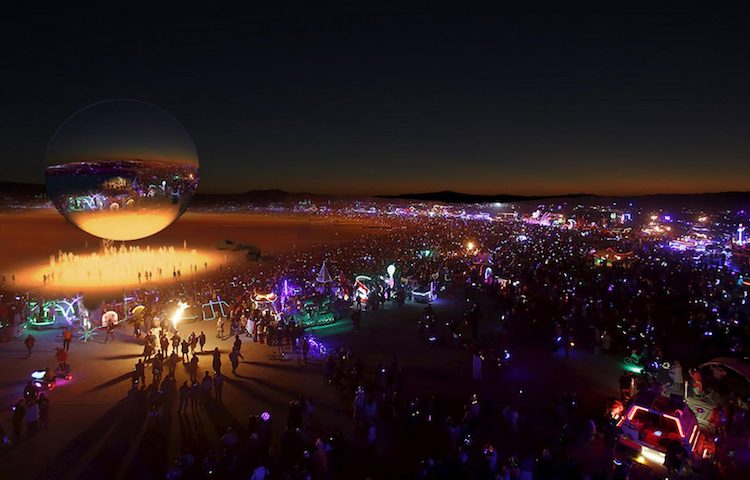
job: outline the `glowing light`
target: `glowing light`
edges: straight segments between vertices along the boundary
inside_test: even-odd
[[[179,322],[182,318],[184,313],[188,306],[188,304],[181,301],[179,301],[176,309],[172,316],[171,321],[174,328],[176,329]]]
[[[259,294],[255,294],[254,299],[257,302],[269,302],[273,303],[277,300],[277,296],[275,293],[271,292],[269,293],[263,294],[257,293]]]
[[[202,304],[202,315],[204,321],[208,321],[213,320],[217,318],[217,311],[216,307],[218,307],[218,313],[223,317],[229,317],[229,306],[226,301],[220,300],[212,300],[207,303]]]
[[[694,440],[697,440],[698,434],[697,436],[698,430],[698,426],[696,425],[694,425],[689,440],[690,445],[694,448]]]
[[[678,428],[679,434],[681,438],[685,438],[685,435],[680,421],[677,417],[667,414],[663,414],[663,417],[666,418],[673,420],[676,424]]]
[[[396,269],[395,265],[391,264],[387,266],[387,273],[392,279],[395,273]]]
[[[470,251],[474,250],[475,248],[475,243],[471,241],[469,241],[466,245],[467,250]]]
[[[111,310],[106,312],[102,316],[101,321],[101,325],[104,327],[109,326],[110,322],[114,325],[118,325],[119,317],[117,312]]]
[[[111,247],[97,253],[77,254],[69,252],[60,252],[51,256],[48,263],[17,267],[17,284],[20,288],[46,290],[54,292],[61,291],[100,290],[144,284],[155,284],[174,280],[178,271],[181,278],[206,270],[197,266],[212,268],[223,262],[219,253],[212,250],[192,249],[177,249],[173,247],[143,248],[135,246],[127,247],[122,246],[118,248]],[[149,273],[148,279],[145,272]]]
[[[372,278],[368,276],[364,275],[358,275],[355,279],[355,283],[354,285],[356,294],[355,297],[359,298],[362,303],[366,303],[368,299],[371,289],[365,284],[372,282]]]
[[[627,420],[632,420],[638,410],[648,411],[649,410],[645,408],[637,405],[633,405],[627,415]]]
[[[639,458],[642,458],[648,461],[659,465],[663,465],[665,461],[665,453],[653,449],[643,445]],[[640,461],[638,463],[644,463],[646,462]]]

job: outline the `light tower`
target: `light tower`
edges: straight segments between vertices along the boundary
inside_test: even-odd
[[[738,237],[737,244],[741,246],[744,246],[745,242],[744,234],[745,228],[743,224],[739,224],[737,231]]]

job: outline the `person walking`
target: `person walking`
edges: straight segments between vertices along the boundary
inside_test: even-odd
[[[162,333],[160,337],[160,342],[161,350],[165,356],[166,354],[167,356],[169,347],[170,342],[166,334]]]
[[[168,361],[169,375],[173,377],[175,374],[176,366],[179,361],[179,357],[175,351],[173,350],[168,359]]]
[[[108,342],[110,338],[114,341],[114,330],[115,326],[113,321],[110,320],[106,328],[106,332],[104,344],[108,343]]]
[[[229,357],[232,367],[232,373],[236,374],[236,371],[239,365],[239,358],[245,359],[244,358],[241,354],[238,349],[233,349],[231,353],[230,352]]]
[[[27,402],[26,415],[26,430],[29,435],[31,435],[37,432],[39,419],[39,408],[38,403],[35,399],[31,401]]]
[[[196,352],[199,340],[198,336],[193,333],[192,333],[190,338],[191,338],[190,346],[191,352],[191,354],[195,354]]]
[[[39,409],[39,428],[47,428],[49,421],[49,401],[43,392],[39,397],[38,403]]]
[[[220,373],[216,373],[213,380],[213,385],[215,397],[217,402],[222,402],[222,393],[224,377]]]
[[[209,371],[205,371],[204,377],[201,382],[201,395],[204,406],[207,405],[211,397],[211,393],[213,386],[213,380],[209,373]]]
[[[172,349],[173,352],[177,352],[179,350],[181,343],[181,339],[178,333],[176,331],[175,334],[171,337]]]
[[[187,410],[188,404],[190,398],[191,390],[189,385],[188,387],[187,381],[184,381],[182,385],[180,386],[179,391],[179,397],[180,401],[178,409],[178,413],[182,412],[183,410]]]
[[[133,322],[133,337],[136,338],[140,338],[141,336],[141,321],[139,318],[135,318]]]
[[[255,328],[255,322],[253,322],[253,318],[252,315],[248,315],[247,320],[245,323],[245,335],[246,335],[252,339],[253,337],[253,328]]]
[[[213,369],[215,374],[220,374],[221,366],[221,355],[217,346],[212,353],[213,359]]]
[[[159,384],[161,381],[163,364],[162,355],[160,351],[154,358],[152,363],[152,367],[153,383]]]
[[[206,343],[206,336],[204,332],[202,330],[198,338],[198,344],[199,342],[201,352],[205,351],[204,350],[204,347]]]
[[[200,389],[200,385],[195,378],[192,382],[190,389],[191,408],[195,411],[199,405]]]
[[[140,380],[141,385],[145,385],[145,365],[142,360],[143,359],[139,359],[137,363],[135,364],[134,373],[136,380]]]
[[[183,363],[188,363],[189,361],[189,345],[187,341],[188,340],[183,339],[181,343],[181,347],[182,357]]]
[[[303,359],[303,363],[307,364],[309,353],[310,346],[309,344],[309,340],[307,336],[306,336],[302,338],[302,346],[301,344]]]
[[[63,347],[66,352],[69,351],[70,344],[72,339],[72,332],[69,327],[65,326],[63,333]]]
[[[153,348],[151,343],[150,342],[146,342],[144,346],[143,355],[145,363],[146,362],[148,362],[153,354]]]
[[[222,339],[223,339],[224,333],[224,321],[223,317],[219,316],[217,320],[217,338]]]
[[[29,334],[24,341],[28,353],[27,358],[31,356],[32,350],[34,346],[36,341],[35,337],[32,336],[34,335]]]
[[[190,374],[190,378],[192,382],[197,382],[197,375],[199,359],[194,353],[190,361],[190,369],[189,367]]]
[[[12,423],[13,427],[13,434],[16,440],[20,439],[22,431],[23,422],[25,418],[26,412],[26,408],[24,400],[19,400],[13,407]]]

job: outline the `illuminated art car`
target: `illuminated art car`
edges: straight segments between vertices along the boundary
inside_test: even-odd
[[[697,458],[705,458],[713,455],[714,447],[701,430],[696,416],[680,395],[663,396],[649,391],[644,391],[639,394],[618,423],[622,431],[620,444],[631,451],[636,461],[645,465],[660,467],[664,465],[668,448],[675,442],[679,443],[687,454]]]
[[[294,320],[305,327],[312,327],[330,324],[336,322],[336,315],[333,309],[334,305],[330,297],[322,295],[315,295],[302,300],[300,307],[299,312],[294,315]]]

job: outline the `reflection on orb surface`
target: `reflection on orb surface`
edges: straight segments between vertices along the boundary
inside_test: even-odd
[[[140,239],[155,234],[173,223],[186,209],[198,185],[199,175],[199,163],[195,145],[181,124],[171,115],[151,104],[134,100],[111,100],[94,104],[78,112],[63,123],[50,142],[46,157],[45,177],[48,196],[59,211],[70,222],[86,232],[101,238],[120,241]]]

